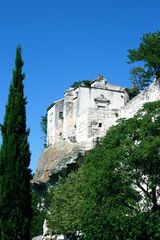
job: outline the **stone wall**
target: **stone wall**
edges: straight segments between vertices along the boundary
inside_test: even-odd
[[[125,89],[112,90],[107,87],[103,88],[94,87],[88,88],[80,87],[78,95],[79,97],[79,102],[77,114],[76,131],[76,138],[78,143],[86,142],[95,140],[93,138],[101,137],[105,135],[107,129],[117,120],[119,109],[124,106],[128,96],[124,90]]]
[[[106,132],[112,125],[116,124],[117,119],[122,118],[130,118],[142,107],[144,103],[152,101],[159,99],[159,80],[155,79],[153,83],[146,89],[133,99],[128,102],[128,96],[124,88],[114,85],[105,82],[103,78],[99,82],[94,80],[90,87],[80,87],[76,89],[70,89],[66,91],[64,95],[64,99],[60,100],[56,102],[49,108],[48,113],[48,130],[47,128],[48,145],[54,144],[58,141],[63,140],[68,140],[72,142],[76,142],[82,145],[86,149],[92,148],[94,146],[94,142],[96,138],[100,138],[104,136]]]
[[[54,144],[55,140],[55,106],[52,106],[52,107],[48,109],[47,118],[47,145]]]
[[[160,100],[160,79],[155,79],[151,85],[147,88],[141,92],[135,97],[131,100],[122,108],[121,109],[119,113],[119,118],[124,118],[129,119],[127,118],[132,118],[143,105],[148,102],[152,102],[158,100]]]
[[[93,142],[94,138],[101,137],[105,135],[106,131],[110,126],[114,124],[118,116],[120,108],[124,106],[128,98],[128,96],[124,88],[107,83],[106,83],[105,79],[95,80],[90,87],[79,86],[81,87],[74,89],[73,88],[66,91],[63,99],[56,102],[49,107],[48,112],[47,136],[48,141],[48,145],[52,145],[61,140],[68,140],[72,142],[82,143]],[[90,143],[91,147],[93,145]]]
[[[63,114],[64,118],[63,133],[63,137],[66,139],[68,139],[72,142],[76,142],[76,116],[77,98],[77,94],[75,90],[66,91],[66,92],[64,96],[64,105]]]

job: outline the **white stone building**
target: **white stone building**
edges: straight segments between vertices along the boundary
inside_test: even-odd
[[[64,93],[64,98],[60,100],[55,102],[48,108],[47,137],[47,141],[48,145],[56,143],[61,140],[67,140],[73,142],[78,143],[86,149],[86,150],[92,148],[95,141],[105,135],[107,129],[113,125],[116,121],[119,116],[119,112],[122,107],[124,107],[128,100],[128,95],[126,90],[122,87],[108,83],[102,76],[98,76],[96,80],[92,82],[90,87],[81,86],[77,88],[71,88]]]
[[[155,79],[151,85],[140,93],[130,101],[126,89],[122,87],[108,83],[101,75],[96,80],[92,82],[90,87],[81,86],[77,88],[71,88],[65,92],[63,99],[55,102],[48,108],[47,125],[47,141],[48,145],[41,154],[33,181],[38,184],[47,182],[60,172],[63,172],[69,165],[77,162],[79,154],[83,154],[88,150],[92,149],[99,138],[103,137],[111,126],[115,125],[120,118],[125,118],[127,119],[133,117],[137,112],[146,102],[150,102],[160,100],[160,79]]]

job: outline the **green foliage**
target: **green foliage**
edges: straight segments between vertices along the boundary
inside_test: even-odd
[[[121,120],[119,124],[111,128],[101,143],[95,147],[85,159],[85,163],[77,173],[72,173],[64,183],[62,180],[58,183],[52,195],[49,220],[54,233],[74,233],[78,230],[83,232],[82,239],[89,240],[95,240],[99,239],[106,240],[126,240],[143,240],[160,239],[160,202],[159,204],[160,191],[160,101],[145,104],[143,109],[133,118],[128,120]]]
[[[73,235],[76,233],[77,229],[80,229],[80,216],[82,211],[83,201],[82,197],[80,184],[81,182],[81,173],[80,171],[78,172],[72,172],[67,179],[67,181],[65,181],[65,179],[60,178],[59,181],[56,186],[53,190],[51,194],[51,204],[49,209],[49,213],[50,212],[48,216],[51,229],[53,229],[53,233],[56,234],[60,234]]]
[[[45,116],[41,116],[41,123],[40,121],[41,131],[42,131],[44,144],[43,143],[44,147],[44,149],[47,145],[47,113]]]
[[[130,79],[133,85],[134,86],[138,88],[140,90],[146,89],[144,88],[147,87],[151,81],[151,79],[150,74],[147,73],[143,67],[135,67],[130,70],[130,75],[131,75]]]
[[[36,191],[33,190],[32,193],[32,208],[33,214],[31,228],[31,236],[34,237],[40,235],[44,234],[43,233],[43,226],[44,220],[46,216],[46,210],[41,207],[41,199],[39,195]]]
[[[136,96],[137,96],[140,91],[139,92],[139,87],[136,86],[138,85],[134,85],[128,90],[129,98],[130,100]]]
[[[151,226],[148,230],[148,226],[154,221],[154,227],[159,229],[159,225],[156,221],[159,210],[158,197],[157,190],[160,186],[160,158],[159,154],[160,142],[160,102],[155,103],[146,104],[143,110],[138,113],[134,118],[126,121],[122,121],[119,125],[109,130],[101,145],[88,156],[86,165],[84,168],[86,191],[83,220],[85,224],[83,231],[87,234],[87,239],[91,238],[94,239],[151,239],[151,236],[155,236],[153,239],[159,239],[160,235],[156,236],[157,233]],[[96,231],[94,238],[92,235]]]
[[[160,76],[160,33],[158,30],[157,32],[144,34],[140,40],[139,48],[135,49],[131,49],[128,51],[128,55],[129,63],[141,62],[143,65],[143,67],[135,67],[130,71],[132,84],[134,84],[141,90],[145,88],[151,82],[154,75],[158,77]]]
[[[30,185],[31,175],[29,167],[30,161],[30,154],[28,140],[28,136],[29,132],[26,128],[26,111],[25,107],[26,103],[26,99],[24,96],[24,90],[23,81],[25,76],[22,72],[23,63],[21,55],[21,48],[17,47],[15,64],[15,68],[13,72],[13,79],[11,83],[5,115],[4,122],[1,127],[2,133],[2,142],[0,158],[1,166],[1,198],[0,208],[1,214],[1,221],[2,225],[1,234],[1,239],[6,240],[12,240],[23,239],[30,240],[30,230],[32,213],[31,208],[31,204]]]
[[[88,80],[81,80],[83,81],[74,82],[71,86],[71,87],[76,88],[81,87],[79,86],[90,87],[92,81]]]

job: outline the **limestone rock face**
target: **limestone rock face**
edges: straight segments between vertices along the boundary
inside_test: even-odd
[[[39,184],[43,184],[47,183],[50,179],[51,176],[58,174],[63,171],[65,171],[70,164],[76,163],[77,160],[79,156],[79,154],[84,154],[84,153],[81,149],[77,143],[73,143],[65,140],[60,140],[62,141],[59,141],[53,145],[48,146],[42,153],[40,157],[36,171],[33,180],[33,182]]]

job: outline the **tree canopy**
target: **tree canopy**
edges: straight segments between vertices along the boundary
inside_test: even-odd
[[[92,81],[90,80],[82,80],[80,81],[74,82],[71,86],[71,87],[76,88],[77,88],[81,86],[88,87],[90,87]]]
[[[100,239],[105,240],[122,240],[136,240],[140,239],[149,240],[153,239],[155,240],[160,238],[160,205],[159,201],[160,195],[160,101],[148,103],[131,119],[127,120],[121,120],[119,124],[111,128],[107,133],[101,143],[86,156],[84,164],[77,173],[73,173],[64,181],[60,181],[57,185],[51,197],[51,204],[49,218],[53,232],[61,234],[75,233],[78,229],[82,234],[81,238],[87,240],[91,239],[94,240]]]
[[[0,154],[1,170],[1,194],[0,198],[1,226],[1,239],[4,240],[18,240],[16,239],[25,240],[23,239],[30,240],[30,232],[32,212],[31,209],[31,202],[30,187],[31,173],[29,168],[30,160],[30,152],[29,148],[28,139],[29,132],[26,128],[26,99],[24,96],[24,90],[23,81],[25,76],[22,72],[23,63],[21,53],[21,48],[17,46],[15,64],[15,68],[13,71],[13,79],[11,83],[9,92],[8,101],[5,113],[4,122],[1,127],[2,133],[2,142]]]
[[[50,194],[51,198],[51,205],[49,211],[50,212],[48,216],[49,218],[49,225],[52,230],[53,228],[53,233],[56,234],[60,234],[62,233],[68,236],[74,236],[76,233],[77,229],[80,229],[81,221],[81,215],[83,204],[82,192],[81,185],[82,180],[81,179],[82,176],[80,171],[76,172],[72,172],[67,179],[67,182],[65,179],[61,178],[60,177],[59,181],[56,186],[51,192]]]
[[[152,80],[154,76],[159,77],[160,77],[160,33],[158,30],[157,32],[144,34],[140,39],[140,41],[139,45],[136,49],[132,49],[128,50],[128,62],[132,64],[135,63],[140,62],[140,65],[136,67],[133,67],[130,72],[131,76],[131,80],[132,84],[137,86],[140,90],[144,89]]]

